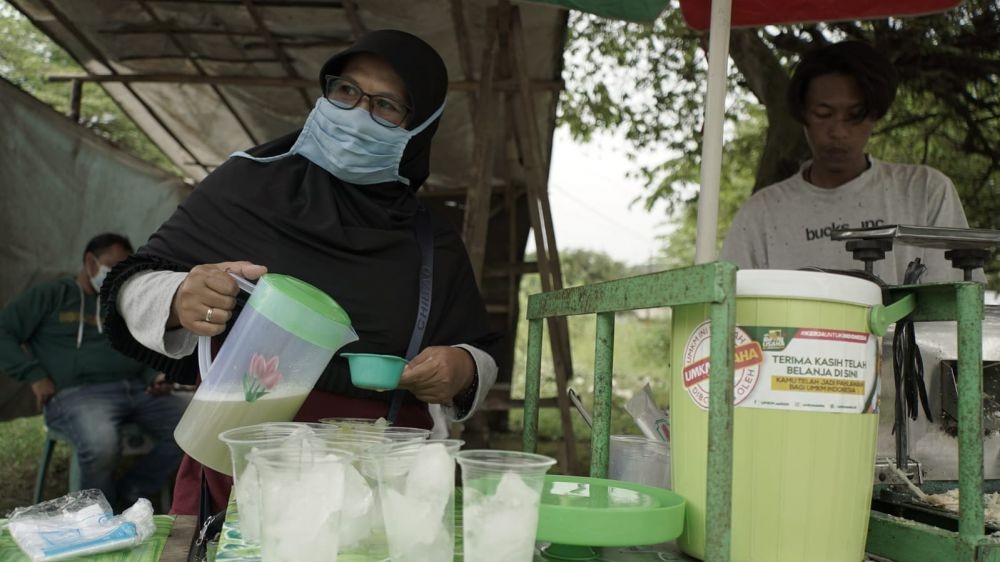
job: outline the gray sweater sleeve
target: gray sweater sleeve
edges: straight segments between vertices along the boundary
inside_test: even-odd
[[[197,343],[197,337],[185,329],[165,330],[174,294],[188,273],[183,272],[159,271],[150,271],[134,275],[121,287],[118,302],[119,309],[133,337],[144,346],[150,349],[173,359],[178,359],[191,354]]]

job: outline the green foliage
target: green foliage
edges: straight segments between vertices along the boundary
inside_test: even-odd
[[[597,131],[621,131],[634,146],[648,150],[652,147],[661,148],[668,157],[659,165],[641,168],[641,174],[653,190],[646,202],[648,209],[658,200],[666,201],[669,212],[692,199],[682,184],[670,180],[684,175],[688,165],[701,151],[701,128],[704,108],[706,61],[699,51],[699,34],[685,25],[678,10],[668,10],[653,25],[645,25],[605,19],[574,12],[571,16],[564,74],[568,87],[562,95],[558,117],[576,139],[586,141]],[[740,94],[733,97],[727,107],[727,120],[734,124],[746,115],[748,96],[735,82],[737,75],[734,70],[730,77]]]
[[[583,249],[568,249],[560,252],[560,262],[562,273],[563,285],[567,287],[594,283],[623,277],[629,274],[629,267],[623,263],[602,252]],[[537,275],[523,276],[522,285],[522,292],[524,296],[541,291],[540,279]],[[525,258],[527,262],[535,260],[534,253]]]
[[[668,310],[620,312],[616,317],[614,365],[614,404],[612,427],[616,433],[636,433],[637,429],[623,408],[624,402],[649,381],[660,406],[665,408],[668,390],[670,321]],[[582,398],[585,404],[592,404],[596,322],[593,315],[568,318],[573,375],[570,385]],[[568,250],[560,255],[565,286],[597,283],[636,274],[626,266],[603,253],[589,250]],[[525,374],[525,354],[527,347],[527,322],[519,322],[516,341],[513,375],[513,396],[523,398]],[[554,396],[556,391],[553,363],[547,337],[543,342],[541,396]],[[541,436],[558,437],[562,433],[557,410],[542,410],[539,419],[539,431]],[[539,277],[533,275],[523,277],[521,289],[521,310],[526,310],[528,295],[540,292]],[[578,438],[589,439],[589,430],[574,412],[574,429]],[[522,427],[522,411],[511,412],[511,429]]]
[[[734,215],[750,195],[754,184],[754,170],[764,147],[759,141],[766,127],[766,119],[760,107],[749,107],[747,118],[736,125],[732,140],[727,145],[723,156],[720,193],[719,216],[717,230],[717,244],[719,249]],[[682,157],[671,163],[671,168],[648,199],[656,199],[667,184],[687,186],[685,192],[692,195],[674,214],[676,229],[662,237],[661,256],[666,266],[670,268],[694,265],[694,245],[690,242],[696,239],[697,207],[697,188],[700,176],[700,168],[692,159]]]
[[[85,70],[62,49],[34,27],[31,22],[4,1],[0,0],[0,76],[62,113],[68,113],[70,107],[71,85],[67,82],[48,82],[47,76],[55,74],[84,74]],[[183,175],[163,153],[134,123],[98,84],[84,84],[81,101],[81,123],[93,132],[118,147],[171,173]]]

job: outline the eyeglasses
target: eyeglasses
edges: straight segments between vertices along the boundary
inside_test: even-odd
[[[325,97],[338,108],[349,110],[355,108],[365,96],[369,98],[369,112],[373,120],[377,123],[388,128],[395,128],[400,126],[404,123],[412,108],[397,100],[383,95],[368,94],[362,90],[358,84],[348,78],[337,76],[326,76]]]

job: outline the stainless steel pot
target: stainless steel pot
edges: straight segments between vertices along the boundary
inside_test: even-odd
[[[958,480],[958,443],[954,433],[954,425],[948,415],[954,395],[952,374],[944,362],[957,360],[956,322],[928,322],[915,324],[915,332],[925,368],[925,382],[928,392],[931,410],[935,418],[933,424],[921,413],[917,421],[909,420],[907,441],[910,458],[920,463],[924,480]],[[893,328],[883,338],[881,350],[882,368],[880,375],[881,387],[881,401],[877,455],[879,459],[896,458],[895,439],[892,433],[894,420],[893,407],[895,396],[892,362]],[[993,368],[991,364],[1000,363],[1000,306],[986,306],[983,328],[983,360],[986,367],[984,384],[988,402],[991,398],[995,404],[1000,397],[989,394],[1000,394],[1000,368]],[[985,479],[1000,479],[1000,431],[992,430],[984,438],[984,459]],[[998,424],[986,423],[987,431]]]

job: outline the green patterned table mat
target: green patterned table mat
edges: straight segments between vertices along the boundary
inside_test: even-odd
[[[157,529],[153,537],[136,547],[71,559],[75,562],[154,562],[158,561],[173,525],[174,517],[166,515],[155,515],[154,519]],[[30,560],[17,546],[10,535],[5,529],[0,539],[0,562],[29,562]],[[5,524],[6,520],[0,520],[0,525]]]
[[[244,544],[239,526],[239,517],[234,488],[230,496],[226,516],[220,536],[215,556],[215,561],[240,562],[260,562],[260,546]]]

